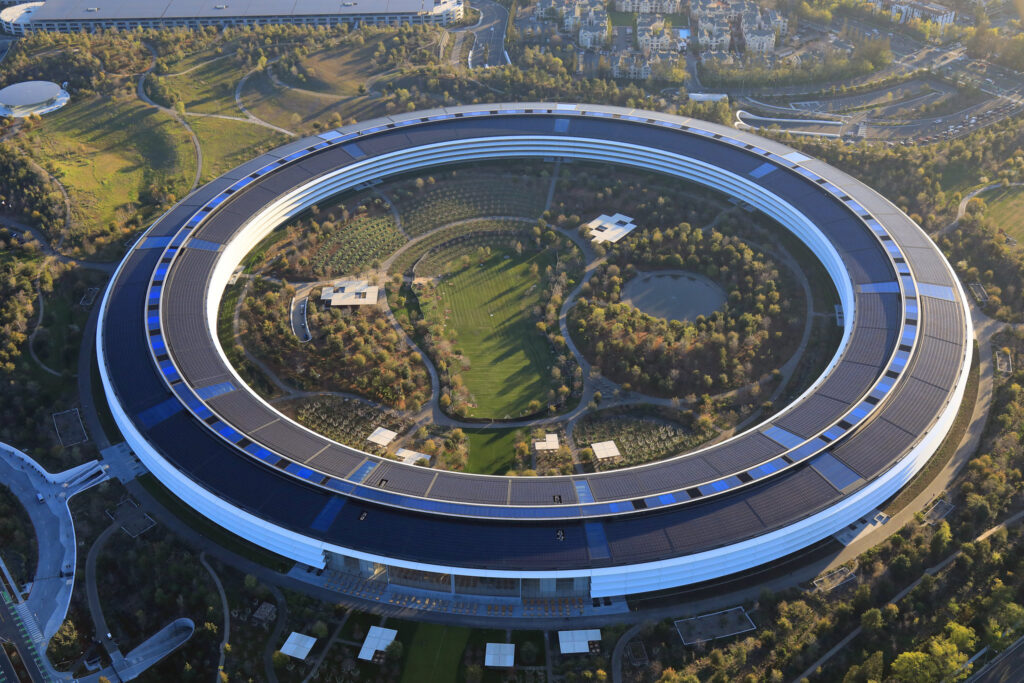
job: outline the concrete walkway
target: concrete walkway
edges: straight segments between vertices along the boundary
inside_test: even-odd
[[[107,479],[106,469],[97,461],[92,461],[57,474],[50,474],[27,455],[4,444],[0,444],[0,479],[20,501],[32,521],[38,548],[38,563],[34,578],[25,601],[32,619],[38,626],[43,645],[53,637],[66,617],[73,588],[76,559],[76,542],[74,526],[68,502],[71,497]]]
[[[200,562],[209,573],[216,587],[221,602],[221,606],[223,617],[223,634],[221,642],[219,646],[219,653],[218,672],[215,679],[215,683],[221,681],[221,676],[224,669],[227,648],[230,642],[230,611],[227,597],[222,582],[212,566],[208,563],[205,552],[200,552]]]

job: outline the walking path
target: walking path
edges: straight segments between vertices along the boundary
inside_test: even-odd
[[[1003,187],[1003,183],[992,183],[974,189],[963,196],[958,206],[956,218],[938,232],[937,235],[943,235],[955,229],[964,216],[970,200],[987,191]],[[1024,186],[1024,182],[1014,182],[1007,185],[1009,187],[1019,187]]]
[[[230,640],[230,610],[226,594],[222,583],[217,574],[206,558],[205,551],[200,553],[200,562],[208,572],[213,580],[220,598],[223,617],[223,636],[219,648],[219,654],[218,671],[215,678],[215,683],[220,683],[224,668],[226,653]]]
[[[290,137],[298,137],[295,132],[273,125],[257,117],[248,110],[243,103],[241,94],[245,83],[251,75],[252,75],[261,69],[257,68],[249,71],[239,80],[235,87],[234,96],[235,103],[239,110],[245,115],[246,119],[250,122],[284,134]],[[279,57],[268,62],[268,67],[280,59]],[[219,118],[233,118],[220,116]]]
[[[273,653],[279,649],[278,644],[282,642],[281,638],[288,618],[288,609],[287,602],[283,594],[276,584],[268,582],[268,586],[275,600],[277,607],[277,620],[273,630],[266,642],[263,655],[263,659],[266,678],[268,683],[279,683],[273,663]]]
[[[108,273],[113,273],[119,263],[113,262],[102,262],[84,261],[62,254],[48,243],[44,234],[36,228],[8,215],[0,214],[0,226],[19,235],[23,240],[27,234],[37,243],[41,252],[46,255],[55,258],[60,262],[87,269]]]
[[[37,323],[30,334],[28,340],[28,347],[31,357],[42,370],[54,376],[61,377],[61,373],[54,370],[45,364],[38,356],[34,347],[34,341],[37,334],[42,328],[44,313],[44,299],[43,294],[37,281],[36,286],[39,305],[39,311]]]
[[[186,129],[194,148],[196,159],[196,169],[192,184],[189,190],[190,193],[197,188],[202,176],[203,154],[200,142],[195,132],[192,128],[176,110],[164,107],[153,101],[145,91],[145,82],[148,76],[156,68],[157,54],[154,48],[145,42],[141,44],[150,52],[151,60],[149,67],[140,75],[137,85],[137,95],[141,101],[171,116]]]

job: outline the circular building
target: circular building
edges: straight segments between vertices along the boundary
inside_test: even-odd
[[[729,577],[807,550],[868,515],[900,490],[931,458],[952,426],[967,384],[972,352],[970,317],[962,288],[946,260],[920,227],[885,198],[836,168],[758,135],[693,119],[600,105],[515,103],[457,107],[398,115],[329,131],[282,146],[201,187],[156,221],[124,258],[104,296],[97,333],[98,367],[114,417],[131,448],[154,475],[185,503],[228,530],[302,564],[334,572],[334,583],[365,595],[406,586],[449,594],[523,599],[525,615],[537,599],[570,600],[576,614],[590,613],[591,600],[647,593]],[[245,254],[283,222],[319,202],[369,181],[454,163],[506,158],[577,159],[647,169],[721,190],[769,216],[803,242],[827,270],[842,303],[842,340],[825,370],[802,395],[772,417],[727,440],[667,459],[619,470],[553,477],[501,477],[426,469],[382,458],[318,435],[283,415],[251,390],[232,367],[218,341],[217,316],[225,286]]]
[[[0,89],[0,116],[13,117],[25,117],[35,114],[42,115],[56,110],[64,106],[69,100],[69,94],[57,84],[49,81],[24,81]]]

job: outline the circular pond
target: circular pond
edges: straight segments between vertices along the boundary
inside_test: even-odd
[[[702,275],[688,271],[676,270],[677,271],[640,272],[622,287],[621,300],[652,316],[673,320],[695,320],[697,316],[709,314],[721,308],[726,301],[727,294],[717,283]]]

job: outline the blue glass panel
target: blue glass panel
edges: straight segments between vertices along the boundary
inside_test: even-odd
[[[371,460],[363,463],[350,477],[351,481],[358,483],[362,482],[377,465],[377,462]]]
[[[332,489],[345,493],[350,493],[355,487],[350,483],[346,481],[332,478],[326,482],[326,486]]]
[[[201,388],[196,390],[197,395],[204,400],[208,400],[218,396],[235,390],[235,387],[232,382],[228,381]]]
[[[182,411],[182,406],[180,402],[176,397],[172,397],[145,410],[138,414],[139,420],[145,428],[149,429],[178,413]]]
[[[804,445],[788,453],[787,456],[796,463],[819,451],[828,444],[821,438],[817,438]],[[842,434],[842,430],[839,428],[837,436]]]
[[[834,441],[839,438],[845,433],[845,429],[837,425],[835,425],[824,432],[824,436],[829,440]]]
[[[750,172],[751,176],[758,179],[764,177],[778,168],[776,165],[769,162],[765,162]]]
[[[156,236],[146,238],[138,248],[141,249],[162,248],[167,246],[171,240],[171,236]]]
[[[186,246],[190,248],[216,252],[220,250],[224,245],[219,243],[198,239],[191,239]]]
[[[746,472],[754,479],[759,479],[769,475],[782,469],[786,466],[786,462],[780,458],[775,459],[762,464]]]
[[[912,345],[916,337],[917,325],[905,325],[903,333],[900,340],[900,345]]]
[[[318,137],[324,140],[328,141],[332,141],[338,138],[342,137],[342,134],[336,130],[331,130],[319,134]]]
[[[310,480],[318,481],[323,478],[323,475],[319,474],[308,468],[302,466],[296,463],[291,463],[285,467],[285,471],[291,474]]]
[[[587,522],[584,525],[587,544],[589,553],[592,560],[597,559],[610,559],[610,550],[603,524],[599,522]]]
[[[857,482],[861,477],[843,463],[829,453],[823,453],[810,462],[811,466],[831,484],[840,491]]]
[[[863,284],[859,286],[861,292],[866,293],[877,293],[886,294],[899,293],[899,283],[895,281],[891,281],[889,282],[880,282]]]
[[[336,496],[329,499],[314,519],[310,526],[315,531],[325,532],[333,523],[344,506],[346,500]]]
[[[219,434],[232,443],[236,443],[242,439],[243,435],[227,424],[220,422],[213,423],[213,429]]]
[[[698,488],[703,495],[712,495],[726,490],[729,488],[729,484],[723,480],[720,480],[699,486]]]
[[[342,145],[342,149],[353,157],[357,159],[365,157],[366,155],[361,149],[356,142],[353,142]]]
[[[781,445],[787,448],[794,448],[802,444],[805,440],[797,435],[787,431],[777,426],[773,425],[763,431],[764,435]]]
[[[580,503],[594,503],[595,501],[588,482],[585,480],[574,480],[573,482],[577,493],[577,497]]]

